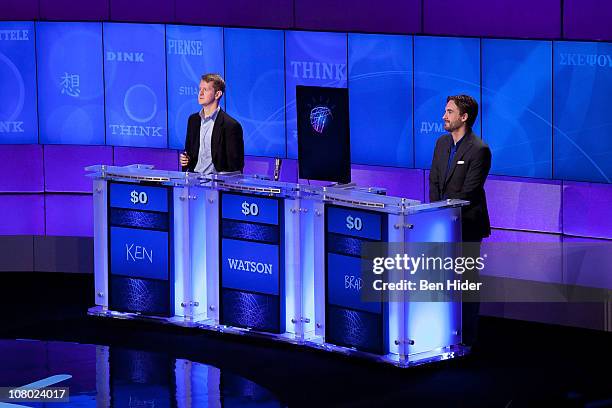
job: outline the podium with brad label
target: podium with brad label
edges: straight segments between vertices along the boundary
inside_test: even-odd
[[[418,201],[372,193],[369,189],[347,189],[328,187],[317,188],[307,187],[303,205],[307,210],[304,214],[313,214],[306,223],[313,226],[301,235],[304,258],[311,258],[314,262],[304,265],[302,273],[304,285],[302,313],[308,323],[314,315],[314,324],[304,328],[304,341],[311,346],[353,355],[365,355],[401,366],[409,366],[459,356],[465,351],[461,346],[461,301],[423,301],[411,298],[410,292],[401,292],[386,297],[380,292],[364,293],[366,286],[372,284],[372,253],[388,257],[404,253],[414,255],[412,245],[427,252],[430,244],[461,241],[461,207],[468,202],[455,200],[423,205]],[[309,247],[303,243],[313,242]]]
[[[325,316],[325,342],[382,355],[388,352],[387,342],[388,334],[388,306],[381,301],[363,302],[361,294],[363,283],[361,272],[361,250],[363,242],[388,242],[388,217],[383,213],[331,204],[326,206],[325,219],[326,293]]]

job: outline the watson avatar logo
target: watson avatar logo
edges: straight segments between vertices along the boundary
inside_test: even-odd
[[[322,134],[329,126],[334,118],[333,113],[336,107],[329,99],[324,96],[320,96],[318,97],[312,97],[311,102],[306,104],[302,114],[306,115],[308,111],[305,109],[310,109],[309,120],[313,130],[317,133]]]
[[[319,133],[323,133],[324,130],[329,122],[333,117],[331,110],[326,106],[321,106],[321,105],[313,108],[310,113],[310,122],[315,132]]]

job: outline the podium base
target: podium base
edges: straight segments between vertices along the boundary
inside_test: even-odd
[[[190,328],[196,330],[202,330],[236,336],[242,336],[293,344],[297,346],[303,346],[319,350],[341,354],[351,357],[386,364],[390,364],[402,368],[414,367],[464,357],[470,353],[470,347],[459,345],[451,345],[420,353],[403,356],[390,353],[385,355],[381,355],[360,351],[353,348],[344,347],[324,342],[321,336],[309,336],[301,337],[294,333],[287,333],[277,334],[257,331],[251,329],[220,325],[212,319],[195,321],[184,317],[176,316],[170,318],[147,316],[136,313],[126,313],[109,310],[99,305],[88,309],[88,315],[103,318],[149,322],[162,325],[169,325]]]

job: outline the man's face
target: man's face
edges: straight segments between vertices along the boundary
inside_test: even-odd
[[[206,82],[201,79],[199,86],[198,102],[200,105],[207,106],[211,105],[214,101],[220,99],[221,95],[221,91],[215,92],[214,87],[214,82]]]
[[[465,112],[462,116],[458,107],[452,99],[446,104],[445,113],[443,117],[444,125],[444,129],[449,132],[452,132],[464,126],[468,116]]]

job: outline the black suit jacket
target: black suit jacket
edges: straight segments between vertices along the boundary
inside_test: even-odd
[[[448,160],[453,139],[450,134],[443,135],[437,140],[434,152],[429,179],[430,194],[430,202],[439,201],[443,198],[468,200],[470,204],[462,209],[462,236],[464,242],[479,241],[490,235],[490,223],[486,201],[484,185],[491,166],[491,152],[487,144],[486,144],[470,130],[464,137],[460,144],[447,174]]]
[[[244,167],[244,150],[243,131],[239,122],[220,109],[215,120],[212,133],[211,146],[212,161],[217,172],[221,172],[242,171]],[[187,166],[182,167],[182,171],[189,171],[193,172],[197,164],[199,154],[200,142],[200,131],[201,119],[199,112],[191,115],[188,120],[187,132],[185,144],[185,150],[189,157],[189,162]]]

